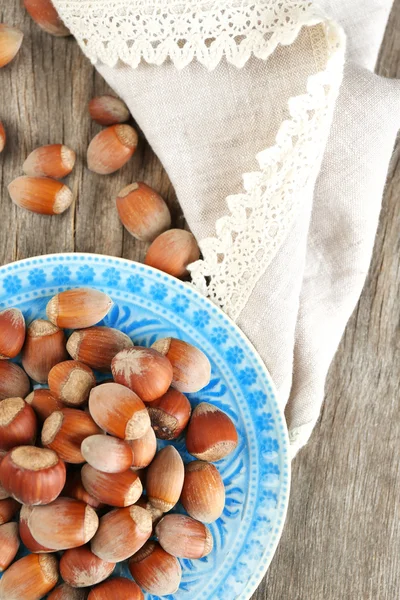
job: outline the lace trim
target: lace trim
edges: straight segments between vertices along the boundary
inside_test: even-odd
[[[311,14],[312,2],[305,0],[237,0],[229,3],[222,0],[201,1],[191,0],[152,0],[145,2],[141,0],[52,0],[66,25],[73,33],[85,53],[93,63],[100,62],[112,67],[120,60],[136,69],[142,59],[148,63],[160,65],[169,57],[179,70],[187,65],[195,58],[210,70],[216,68],[223,55],[232,64],[242,67],[253,53],[257,58],[266,59],[275,50],[278,44],[292,44],[304,24],[310,25],[319,20],[314,7]]]
[[[327,41],[329,59],[325,70],[309,77],[307,85],[307,93],[289,100],[290,119],[281,124],[274,146],[258,154],[257,159],[261,170],[243,175],[244,193],[226,197],[230,214],[218,220],[216,224],[216,237],[204,239],[199,243],[204,258],[189,266],[194,285],[224,310],[233,320],[237,320],[258,281],[272,260],[291,229],[294,218],[307,195],[312,193],[317,176],[328,135],[336,99],[340,85],[343,66],[345,45],[342,31],[332,22],[323,23]]]
[[[242,66],[252,53],[265,60],[279,44],[292,44],[303,25],[311,26],[310,37],[315,36],[314,55],[321,71],[309,77],[306,94],[290,99],[288,105],[290,118],[282,123],[276,138],[276,144],[256,156],[261,170],[243,176],[244,192],[226,198],[230,213],[216,222],[216,236],[200,242],[203,258],[190,266],[193,284],[236,320],[246,304],[257,282],[265,271],[289,232],[295,216],[307,195],[312,193],[329,132],[334,106],[342,78],[345,44],[343,32],[335,23],[325,20],[309,1],[297,0],[259,0],[256,4],[243,1],[228,5],[217,0],[211,3],[188,0],[185,5],[167,0],[157,0],[150,4],[133,0],[53,0],[66,24],[76,36],[84,51],[92,61],[113,65],[120,59],[134,67],[144,58],[147,62],[161,64],[168,56],[179,69],[186,65],[195,57],[209,69],[214,68],[223,55],[235,65]]]

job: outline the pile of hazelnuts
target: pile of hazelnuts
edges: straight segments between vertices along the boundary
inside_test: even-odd
[[[115,201],[120,221],[128,232],[139,241],[149,244],[144,261],[148,265],[179,278],[185,278],[189,275],[188,266],[200,259],[200,249],[193,233],[183,229],[171,228],[172,220],[169,208],[162,196],[144,182],[136,181],[123,187],[116,196]],[[73,172],[77,156],[73,149],[60,142],[34,148],[27,157],[22,166],[23,175],[12,180],[7,186],[11,199],[18,207],[40,214],[51,215],[60,215],[70,208],[74,199],[73,191],[63,180]],[[131,159],[138,145],[138,133],[128,122],[131,117],[128,106],[119,98],[107,94],[92,98],[88,107],[90,116],[93,121],[104,127],[91,141],[87,149],[87,167],[92,172],[101,175],[108,175],[119,170]],[[47,32],[57,36],[68,36],[69,32],[60,19],[51,0],[24,0],[24,6],[36,23]],[[0,69],[9,64],[19,52],[24,36],[18,28],[0,22]],[[6,129],[0,120],[0,154],[6,146],[7,142]]]
[[[201,559],[213,549],[213,536],[207,525],[220,517],[225,507],[225,487],[215,463],[236,449],[238,441],[236,428],[228,415],[209,403],[200,403],[193,410],[185,393],[197,392],[209,384],[211,371],[210,362],[201,350],[177,338],[158,339],[151,348],[134,346],[132,340],[120,330],[96,325],[106,316],[113,304],[109,296],[95,289],[74,289],[57,294],[47,305],[47,319],[33,320],[27,328],[22,313],[16,308],[5,309],[0,314],[0,570],[0,600],[41,600],[47,593],[49,600],[143,600],[143,590],[157,596],[172,594],[179,588],[182,574],[179,558]],[[175,440],[186,430],[186,450],[196,459],[184,465],[180,454],[172,444],[157,451],[157,440]],[[117,563],[126,561],[133,579],[111,576]],[[31,553],[15,561],[21,542]],[[98,383],[95,373],[112,373],[112,379]],[[170,513],[179,502],[186,512]],[[21,354],[22,367],[12,360]],[[74,330],[67,339],[64,329]],[[60,574],[63,581],[57,588]]]

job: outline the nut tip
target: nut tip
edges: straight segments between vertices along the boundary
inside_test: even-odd
[[[175,505],[173,503],[166,501],[162,499],[156,498],[149,495],[148,497],[150,502],[153,506],[155,508],[159,510],[163,513],[169,512]]]
[[[14,464],[21,468],[33,471],[38,471],[43,469],[47,469],[56,465],[59,461],[58,455],[52,450],[45,448],[40,448],[33,446],[20,446],[13,449],[11,453],[11,458]]]
[[[24,409],[25,403],[23,399],[18,397],[14,397],[5,399],[0,402],[0,426],[4,427],[10,424],[17,415]]]
[[[148,413],[147,409],[136,411],[129,421],[127,423],[125,431],[125,439],[128,440],[137,439],[143,437],[147,432],[151,425],[149,413]]]
[[[126,186],[118,193],[118,197],[121,198],[123,198],[130,194],[131,192],[136,190],[139,188],[139,184],[136,182]]]
[[[44,336],[51,335],[58,332],[59,330],[55,323],[47,321],[43,319],[37,319],[30,324],[28,328],[28,336],[33,337],[40,337]]]
[[[25,399],[25,401],[26,403],[31,405],[34,399],[35,393],[33,390]]]
[[[96,532],[99,526],[99,519],[97,514],[91,506],[87,505],[85,510],[84,529],[84,543],[87,543],[91,539],[92,539]]]
[[[73,199],[73,195],[71,190],[65,185],[56,193],[54,204],[53,207],[54,214],[60,214],[64,212],[71,204]]]
[[[171,343],[172,338],[168,337],[169,338],[163,338],[153,343],[151,347],[156,350],[160,353],[164,355],[168,353]]]
[[[142,533],[147,534],[152,531],[153,525],[151,516],[149,512],[145,509],[141,507],[136,505],[129,506],[129,513],[131,518],[135,523],[138,528]]]
[[[38,556],[39,564],[43,574],[44,578],[51,584],[56,584],[59,576],[58,569],[58,562],[56,556],[53,554],[39,554]]]
[[[61,427],[64,420],[64,414],[60,411],[55,411],[44,421],[41,437],[42,445],[46,446],[52,443]]]
[[[210,413],[220,412],[220,411],[217,406],[211,404],[206,402],[200,402],[195,408],[193,412],[196,416],[198,416]]]
[[[138,141],[138,136],[134,128],[129,125],[115,125],[115,132],[118,138],[123,145],[132,148],[136,148]]]
[[[214,544],[213,535],[212,537],[211,531],[207,528],[209,527],[205,527],[206,536],[205,540],[204,545],[203,557],[208,555],[212,551]]]
[[[57,326],[57,320],[59,305],[59,301],[58,296],[54,296],[48,303],[46,309],[46,313],[47,317],[51,323],[55,326]]]
[[[75,164],[76,158],[76,154],[73,150],[68,147],[64,145],[62,145],[61,150],[61,159],[64,167],[69,170],[72,171],[73,168]]]
[[[142,494],[143,488],[142,484],[139,477],[137,477],[137,479],[132,483],[127,492],[125,496],[125,506],[130,506],[134,503],[135,503],[138,498]]]
[[[76,360],[79,352],[79,348],[82,340],[82,335],[81,331],[76,331],[72,333],[67,342],[66,348],[69,355]]]

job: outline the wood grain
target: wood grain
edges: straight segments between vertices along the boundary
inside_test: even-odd
[[[142,260],[145,246],[135,241],[122,227],[115,209],[115,197],[122,187],[137,180],[144,180],[160,192],[170,205],[176,222],[180,215],[175,195],[166,173],[142,136],[133,160],[112,176],[95,175],[86,168],[86,150],[91,139],[102,128],[89,118],[87,104],[93,96],[112,92],[82,53],[73,38],[55,38],[41,31],[17,2],[0,1],[0,21],[16,25],[26,34],[21,50],[14,61],[0,72],[0,114],[8,135],[8,142],[0,163],[0,184],[1,188],[0,219],[2,231],[7,232],[7,239],[0,249],[0,264],[35,255],[69,251],[94,252]],[[38,216],[16,208],[11,204],[6,187],[10,181],[22,174],[21,166],[27,154],[37,146],[62,141],[76,151],[78,159],[73,173],[66,181],[73,191],[75,200],[73,208],[55,219]]]
[[[400,367],[400,341],[398,320],[400,289],[399,225],[400,221],[400,150],[398,146],[392,162],[370,274],[358,306],[347,328],[329,376],[323,413],[310,442],[294,461],[291,502],[286,527],[273,563],[252,600],[398,600],[400,586],[400,539],[399,516],[400,464],[397,457],[400,437],[400,403],[398,395]],[[107,85],[83,56],[73,39],[55,39],[40,30],[16,2],[0,0],[0,21],[18,25],[25,32],[25,40],[16,60],[0,72],[0,117],[7,129],[8,145],[0,160],[0,264],[39,254],[68,251],[95,252],[142,260],[145,247],[125,232],[118,219],[114,204],[119,189],[135,180],[143,180],[155,187],[168,201],[176,223],[182,224],[183,220],[167,175],[143,138],[133,160],[116,174],[106,177],[90,173],[85,166],[85,153],[90,139],[101,129],[89,119],[86,106],[91,97],[108,91]],[[21,174],[21,166],[28,153],[37,146],[62,141],[78,153],[77,166],[68,181],[75,198],[73,208],[58,218],[47,218],[18,210],[10,201],[6,187],[10,181]],[[391,77],[400,77],[400,0],[396,0],[382,48],[378,72]]]
[[[399,396],[400,350],[399,317],[400,277],[399,231],[400,215],[400,143],[393,153],[370,273],[358,305],[348,325],[328,377],[322,415],[310,441],[293,462],[292,489],[288,518],[280,544],[268,573],[252,600],[397,600],[400,595],[400,538],[399,517],[400,466],[398,456],[400,433],[400,405]],[[400,1],[396,0],[394,5],[382,47],[377,72],[387,77],[400,77]]]

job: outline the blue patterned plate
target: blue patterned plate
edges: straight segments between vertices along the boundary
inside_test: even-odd
[[[212,377],[209,385],[199,393],[188,396],[193,405],[201,401],[211,402],[229,414],[238,428],[240,442],[236,452],[217,464],[223,478],[227,494],[226,507],[221,518],[211,525],[214,541],[214,551],[207,557],[198,561],[182,560],[183,576],[180,590],[168,600],[246,600],[250,598],[268,567],[280,537],[288,503],[290,466],[286,428],[270,376],[251,344],[223,312],[189,286],[173,278],[148,267],[123,259],[85,254],[60,254],[25,260],[0,268],[0,309],[14,305],[22,310],[28,322],[44,315],[49,297],[68,288],[88,286],[100,289],[112,297],[115,304],[103,323],[127,333],[136,344],[149,346],[158,338],[167,336],[180,337],[201,348],[208,356],[212,365]],[[185,450],[183,438],[175,444],[186,460],[191,460]],[[117,574],[126,574],[124,565],[118,565]],[[156,597],[146,594],[146,600],[152,600]]]

